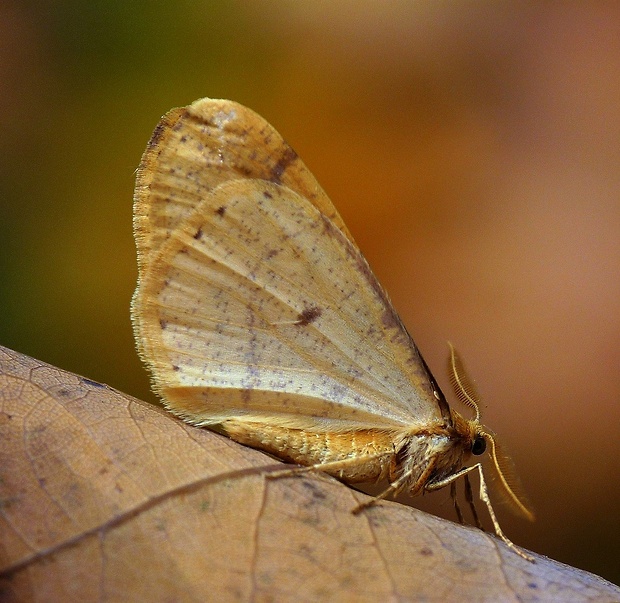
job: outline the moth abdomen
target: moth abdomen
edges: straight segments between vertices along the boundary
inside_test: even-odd
[[[224,432],[237,442],[265,451],[285,461],[308,467],[315,467],[347,483],[373,482],[388,477],[395,453],[394,444],[394,434],[381,430],[372,429],[354,430],[337,433],[290,428],[281,426],[260,424],[237,419],[229,419],[220,426]]]

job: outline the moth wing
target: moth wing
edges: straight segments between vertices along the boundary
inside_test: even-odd
[[[183,219],[188,216],[209,191],[225,181],[243,178],[262,179],[287,186],[307,199],[352,240],[351,236],[335,208],[312,174],[293,150],[270,124],[253,111],[232,101],[204,98],[186,107],[173,109],[164,116],[155,130],[143,155],[137,178],[134,209],[134,228],[138,249],[139,264],[150,262],[150,254],[156,252]]]
[[[312,202],[287,187],[262,180],[228,181],[212,189],[186,218],[168,233],[168,238],[142,269],[132,308],[132,318],[143,357],[151,369],[155,387],[172,411],[196,424],[216,424],[231,418],[276,422],[285,426],[329,431],[356,428],[395,428],[437,421],[442,415],[434,392],[438,390],[414,344],[360,252],[331,218],[323,214]]]

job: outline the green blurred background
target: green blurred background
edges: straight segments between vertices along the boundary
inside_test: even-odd
[[[539,517],[531,526],[498,509],[505,531],[517,543],[620,583],[620,455],[620,3],[401,2],[265,1],[239,2],[63,1],[30,3],[5,0],[0,6],[0,241],[0,344],[151,401],[147,376],[135,353],[128,306],[137,276],[131,222],[134,171],[153,128],[165,111],[204,96],[230,98],[249,106],[269,120],[296,149],[330,195],[446,391],[446,339],[455,342],[487,403],[483,419],[507,442]],[[452,518],[447,491],[414,504]]]

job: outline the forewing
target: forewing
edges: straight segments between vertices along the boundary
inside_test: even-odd
[[[416,348],[363,257],[338,226],[307,199],[286,187],[262,180],[231,180],[211,190],[187,217],[168,233],[168,239],[143,268],[131,313],[144,360],[150,365],[155,386],[171,410],[197,424],[214,424],[231,417],[266,418],[294,427],[333,430],[361,427],[387,428],[428,424],[441,418],[433,382]]]
[[[137,177],[134,210],[134,228],[138,249],[139,267],[149,262],[149,258],[210,191],[222,182],[238,179],[262,179],[289,187],[311,202],[352,240],[351,236],[335,208],[314,177],[294,151],[271,125],[253,111],[230,100],[199,99],[188,107],[173,109],[164,116],[154,132],[143,156]]]

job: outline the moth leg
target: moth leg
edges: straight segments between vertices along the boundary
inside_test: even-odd
[[[407,474],[391,484],[383,491],[378,495],[363,503],[358,504],[352,511],[353,514],[358,514],[365,509],[375,505],[379,501],[391,495],[396,496],[405,487],[408,475],[410,474]]]
[[[457,497],[456,482],[453,481],[450,485],[450,495],[452,499],[459,523],[464,525],[464,518],[459,505]]]
[[[396,496],[406,487],[413,473],[418,467],[414,466],[404,473],[388,486],[383,492],[366,502],[360,504],[353,510],[353,514],[357,514],[366,508],[373,506],[379,501],[391,495]],[[435,459],[433,459],[419,477],[414,484],[410,491],[413,496],[419,493],[424,487],[435,467]]]
[[[465,474],[464,477],[465,493],[465,497],[470,507],[476,526],[483,531],[483,527],[480,521],[474,502],[473,493],[470,479],[468,474]],[[452,483],[455,484],[455,482]]]
[[[472,466],[464,468],[444,479],[426,485],[425,489],[431,491],[439,489],[453,483],[457,479],[463,476],[467,476],[472,471],[477,470],[479,474],[480,488],[479,497],[485,503],[494,527],[496,535],[512,550],[527,561],[535,562],[534,558],[528,555],[513,543],[502,531],[494,511],[489,497],[481,463],[478,463]],[[473,504],[473,495],[472,497],[472,506]]]

